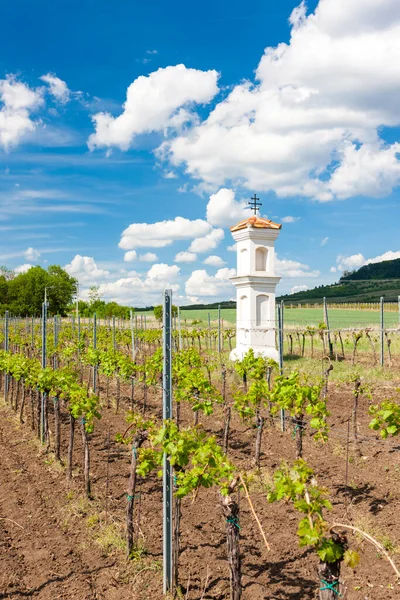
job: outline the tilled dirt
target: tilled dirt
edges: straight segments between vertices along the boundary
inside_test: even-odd
[[[115,442],[115,434],[125,429],[123,411],[129,404],[127,388],[117,416],[113,408],[104,409],[91,440],[93,501],[83,498],[80,435],[76,436],[75,458],[76,466],[73,482],[67,482],[64,469],[37,442],[27,414],[25,424],[20,425],[7,405],[0,409],[0,491],[0,598],[81,599],[113,599],[124,597],[136,600],[158,600],[162,598],[162,525],[161,482],[155,475],[141,482],[134,514],[139,547],[132,561],[126,562],[124,556],[124,516],[129,468],[129,449]],[[400,563],[400,442],[381,442],[368,428],[368,399],[360,398],[359,423],[361,440],[362,457],[357,456],[347,438],[347,420],[351,414],[353,398],[351,388],[330,386],[329,399],[331,432],[330,441],[324,445],[316,444],[306,431],[304,455],[317,474],[318,480],[332,492],[333,509],[329,521],[355,525],[375,536],[389,551],[395,562]],[[267,504],[264,487],[282,460],[294,461],[295,444],[290,431],[281,432],[277,424],[269,423],[264,432],[261,470],[251,486],[251,497],[272,550],[267,551],[243,493],[240,499],[240,526],[244,600],[310,600],[318,597],[317,557],[310,549],[299,548],[296,530],[300,515],[285,504]],[[225,526],[217,490],[201,490],[195,500],[186,497],[182,502],[180,577],[187,600],[224,600],[229,598],[229,582],[225,543]],[[361,553],[361,562],[355,571],[343,567],[349,600],[388,600],[400,598],[400,588],[387,561],[358,537],[349,534],[349,543]],[[234,417],[229,454],[242,469],[251,469],[256,430]],[[223,415],[220,407],[212,417],[200,417],[206,429],[220,436],[223,428]],[[148,413],[161,415],[159,392],[148,395]],[[64,410],[62,456],[66,456],[68,428]],[[182,418],[188,423],[193,417],[182,409]],[[386,397],[395,384],[390,384],[381,394]],[[346,455],[348,450],[349,460],[346,476]]]

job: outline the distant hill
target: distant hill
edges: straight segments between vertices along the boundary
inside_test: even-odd
[[[355,271],[349,272],[345,272],[340,281],[373,280],[400,279],[400,259],[395,259],[393,260],[389,260],[376,263],[368,264]]]
[[[395,259],[366,265],[352,272],[345,272],[338,283],[325,286],[320,286],[313,289],[299,292],[282,296],[277,300],[283,300],[290,303],[321,303],[323,296],[335,303],[350,302],[377,302],[382,295],[386,301],[397,301],[400,294],[400,259]]]

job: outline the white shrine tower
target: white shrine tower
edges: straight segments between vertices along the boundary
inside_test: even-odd
[[[275,289],[281,278],[275,275],[275,251],[274,244],[281,230],[281,225],[255,215],[240,222],[230,229],[237,246],[237,275],[230,279],[237,290],[237,322],[236,347],[230,354],[230,360],[241,360],[251,347],[254,351],[256,356],[260,355],[279,361],[278,352],[276,347],[275,330]],[[250,204],[256,214],[259,205],[255,196]]]

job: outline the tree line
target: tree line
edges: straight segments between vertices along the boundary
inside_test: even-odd
[[[76,311],[76,299],[78,291],[78,281],[58,265],[52,265],[45,269],[40,266],[35,266],[23,273],[18,273],[4,266],[0,266],[0,314],[3,315],[7,309],[11,315],[24,317],[29,316],[40,316],[42,309],[42,305],[46,298],[48,305],[48,314],[66,316]],[[132,308],[128,306],[122,306],[115,302],[104,302],[98,286],[91,286],[88,295],[88,301],[79,300],[78,305],[79,314],[84,317],[92,316],[95,312],[99,318],[105,318],[113,316],[122,318],[129,317]]]
[[[45,297],[47,297],[49,313],[64,316],[68,313],[68,308],[77,292],[78,281],[57,265],[52,265],[45,269],[40,266],[35,266],[23,273],[16,273],[6,267],[0,267],[0,313],[4,314],[7,309],[12,315],[25,316],[36,316],[40,315]]]

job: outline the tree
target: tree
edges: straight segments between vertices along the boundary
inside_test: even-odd
[[[90,314],[99,313],[105,307],[105,303],[102,299],[102,293],[100,293],[98,285],[94,285],[89,288],[88,296],[89,300],[89,308]]]
[[[8,281],[14,278],[15,276],[15,272],[11,269],[7,268],[7,267],[3,265],[1,266],[0,267],[0,277],[4,277],[5,280]]]
[[[154,310],[153,308],[155,318],[161,323],[163,319],[163,305],[159,305],[154,307]],[[172,305],[172,317],[176,317],[178,313],[178,308],[176,305]]]
[[[47,272],[48,278],[48,290],[47,294],[49,305],[49,311],[53,314],[58,314],[64,316],[67,314],[68,307],[77,292],[77,280],[69,275],[64,269],[57,265],[48,266]]]
[[[47,290],[48,307],[49,313],[54,314],[66,315],[68,306],[76,293],[77,281],[59,266],[54,265],[48,267],[47,271],[40,266],[31,267],[27,272],[19,274],[12,279],[7,281],[7,304],[9,309],[13,314],[23,316],[40,314],[45,295],[45,290]]]
[[[0,274],[0,306],[5,305],[6,305],[7,301],[8,291],[8,285],[6,277],[4,275]]]

